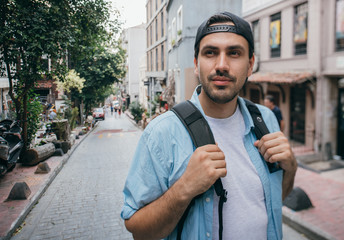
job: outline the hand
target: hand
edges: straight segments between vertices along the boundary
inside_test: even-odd
[[[227,173],[226,166],[225,156],[221,149],[217,145],[211,144],[213,145],[207,145],[197,148],[192,155],[190,159],[187,167],[184,173],[180,179],[183,183],[182,186],[185,187],[185,193],[187,197],[191,199],[196,196],[206,191],[214,184],[217,179],[221,177],[225,177]]]
[[[271,163],[278,162],[280,167],[287,171],[296,171],[297,165],[296,161],[288,140],[282,132],[276,132],[264,135],[261,139],[256,141],[254,144],[262,155],[266,161]]]

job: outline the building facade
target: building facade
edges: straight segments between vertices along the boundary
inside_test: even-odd
[[[128,28],[123,30],[121,37],[122,41],[122,46],[126,51],[126,67],[127,73],[123,82],[124,92],[130,96],[130,102],[139,101],[140,81],[140,63],[141,65],[140,59],[145,55],[146,43],[146,37],[145,39],[146,33],[145,24],[141,24],[136,26]]]
[[[147,88],[148,100],[151,101],[159,94],[161,94],[166,85],[166,43],[167,39],[166,20],[166,10],[167,0],[147,0],[146,5],[146,15],[147,19],[146,30],[146,59],[147,67],[145,85]],[[150,113],[153,107],[149,104],[148,110]]]
[[[294,148],[299,146],[300,152],[320,154],[323,159],[329,159],[334,155],[344,156],[344,91],[343,87],[344,65],[344,0],[262,0],[258,1],[243,0],[243,17],[251,23],[254,34],[255,44],[256,63],[253,75],[249,79],[242,95],[256,102],[261,103],[267,94],[273,95],[282,111],[286,125],[284,132],[289,138]]]
[[[175,85],[174,93],[168,95],[174,95],[174,104],[190,98],[195,88],[198,84],[198,80],[194,73],[194,46],[195,38],[199,25],[207,18],[215,13],[222,11],[230,11],[240,16],[241,14],[241,0],[219,0],[215,2],[204,0],[200,0],[196,2],[189,0],[169,0],[167,6],[167,14],[168,38],[167,45],[168,79],[168,86]]]

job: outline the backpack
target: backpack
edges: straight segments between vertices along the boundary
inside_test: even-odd
[[[188,100],[180,103],[176,105],[171,109],[177,116],[186,128],[196,148],[209,144],[215,144],[215,140],[208,123],[196,106]],[[244,99],[251,116],[254,123],[254,132],[258,140],[264,136],[264,135],[270,133],[263,119],[260,111],[256,105],[250,101],[246,99]],[[218,212],[219,218],[219,239],[222,240],[223,224],[223,219],[222,215],[223,205],[227,200],[227,191],[224,189],[220,177],[213,185],[216,193],[219,198]],[[184,223],[190,209],[194,204],[196,199],[200,197],[200,195],[194,198],[186,209],[177,226],[177,240],[181,240],[181,235]],[[269,163],[264,160],[268,167],[270,173],[280,170],[277,163]]]

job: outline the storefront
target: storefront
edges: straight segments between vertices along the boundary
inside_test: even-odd
[[[277,105],[281,110],[285,124],[284,134],[289,138],[293,147],[298,147],[304,151],[312,152],[314,148],[315,134],[315,96],[316,82],[314,76],[311,72],[287,72],[281,73],[265,72],[255,72],[249,79],[241,95],[256,103],[263,104],[263,101],[266,95],[270,95],[274,96]]]
[[[340,80],[339,79],[338,96],[338,119],[337,140],[337,154],[341,156],[342,159],[344,159],[344,78]]]

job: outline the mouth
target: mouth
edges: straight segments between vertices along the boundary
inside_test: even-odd
[[[214,84],[218,86],[224,86],[228,85],[233,82],[234,82],[233,79],[227,77],[221,76],[215,76],[217,77],[213,77],[212,80],[213,84]]]

